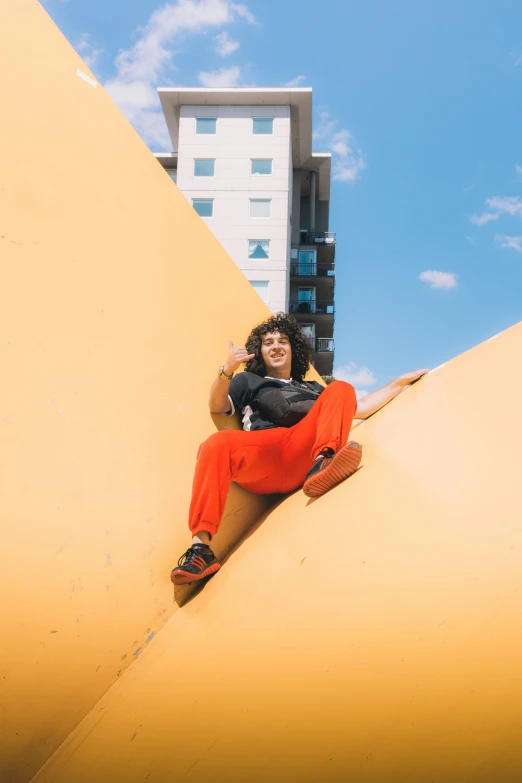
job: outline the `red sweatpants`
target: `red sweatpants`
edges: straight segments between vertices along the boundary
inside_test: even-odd
[[[189,517],[189,527],[193,535],[204,530],[213,535],[218,531],[231,481],[255,494],[288,493],[301,487],[314,459],[324,447],[331,447],[336,451],[346,444],[356,409],[356,398],[354,388],[349,384],[339,380],[328,385],[305,418],[293,427],[250,431],[225,430],[212,435],[201,445],[195,471]]]

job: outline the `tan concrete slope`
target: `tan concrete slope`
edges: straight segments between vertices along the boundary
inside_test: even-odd
[[[207,410],[208,388],[226,354],[228,337],[241,344],[253,323],[269,311],[37,2],[20,0],[0,4],[0,253],[2,276],[0,291],[0,518],[1,525],[0,572],[2,642],[0,652],[0,781],[28,781],[176,609],[168,573],[189,542],[186,520],[195,457],[199,443],[216,429]],[[234,490],[227,511],[234,532],[253,520],[268,502]]]
[[[120,783],[191,781],[345,783],[425,783],[504,783],[520,781],[522,708],[522,513],[521,459],[522,415],[520,407],[522,324],[443,365],[354,431],[364,445],[364,467],[346,482],[312,503],[300,491],[283,502],[245,543],[197,598],[177,612],[140,658],[110,690],[35,779],[39,783]]]

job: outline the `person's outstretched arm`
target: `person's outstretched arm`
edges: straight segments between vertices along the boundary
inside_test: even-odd
[[[214,381],[210,390],[209,405],[211,413],[227,413],[232,410],[229,398],[228,397],[229,393],[230,381],[222,376],[218,376]],[[229,339],[229,352],[226,360],[224,364],[224,372],[228,375],[232,376],[238,370],[242,363],[254,358],[255,354],[249,354],[243,346],[235,348],[232,341]]]
[[[415,382],[425,375],[430,370],[425,369],[414,371],[400,376],[382,388],[366,395],[357,401],[357,408],[354,419],[366,419],[375,413],[383,407],[395,397],[407,386]]]

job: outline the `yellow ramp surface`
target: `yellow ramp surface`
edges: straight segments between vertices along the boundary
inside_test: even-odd
[[[522,676],[522,491],[520,483],[522,427],[520,404],[522,324],[437,369],[353,432],[364,445],[364,466],[346,482],[312,503],[299,491],[280,504],[197,597],[177,612],[136,662],[106,694],[35,779],[38,783],[92,783],[190,781],[283,781],[377,783],[427,782],[514,783],[522,778]]]
[[[0,520],[3,540],[0,549],[0,628],[0,781],[28,781],[176,610],[169,571],[190,542],[186,519],[197,447],[215,428],[207,406],[209,387],[226,355],[228,337],[241,345],[253,323],[265,317],[268,309],[36,1],[20,0],[0,4],[0,259],[2,274],[0,293]],[[227,508],[227,537],[217,544],[223,553],[266,506],[267,498],[255,498],[235,488]]]

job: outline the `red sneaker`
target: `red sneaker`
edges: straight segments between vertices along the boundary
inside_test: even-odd
[[[362,446],[354,441],[350,441],[336,453],[330,447],[325,447],[318,458],[314,461],[305,479],[303,490],[308,497],[316,497],[320,496],[351,475],[358,469],[362,456]]]

